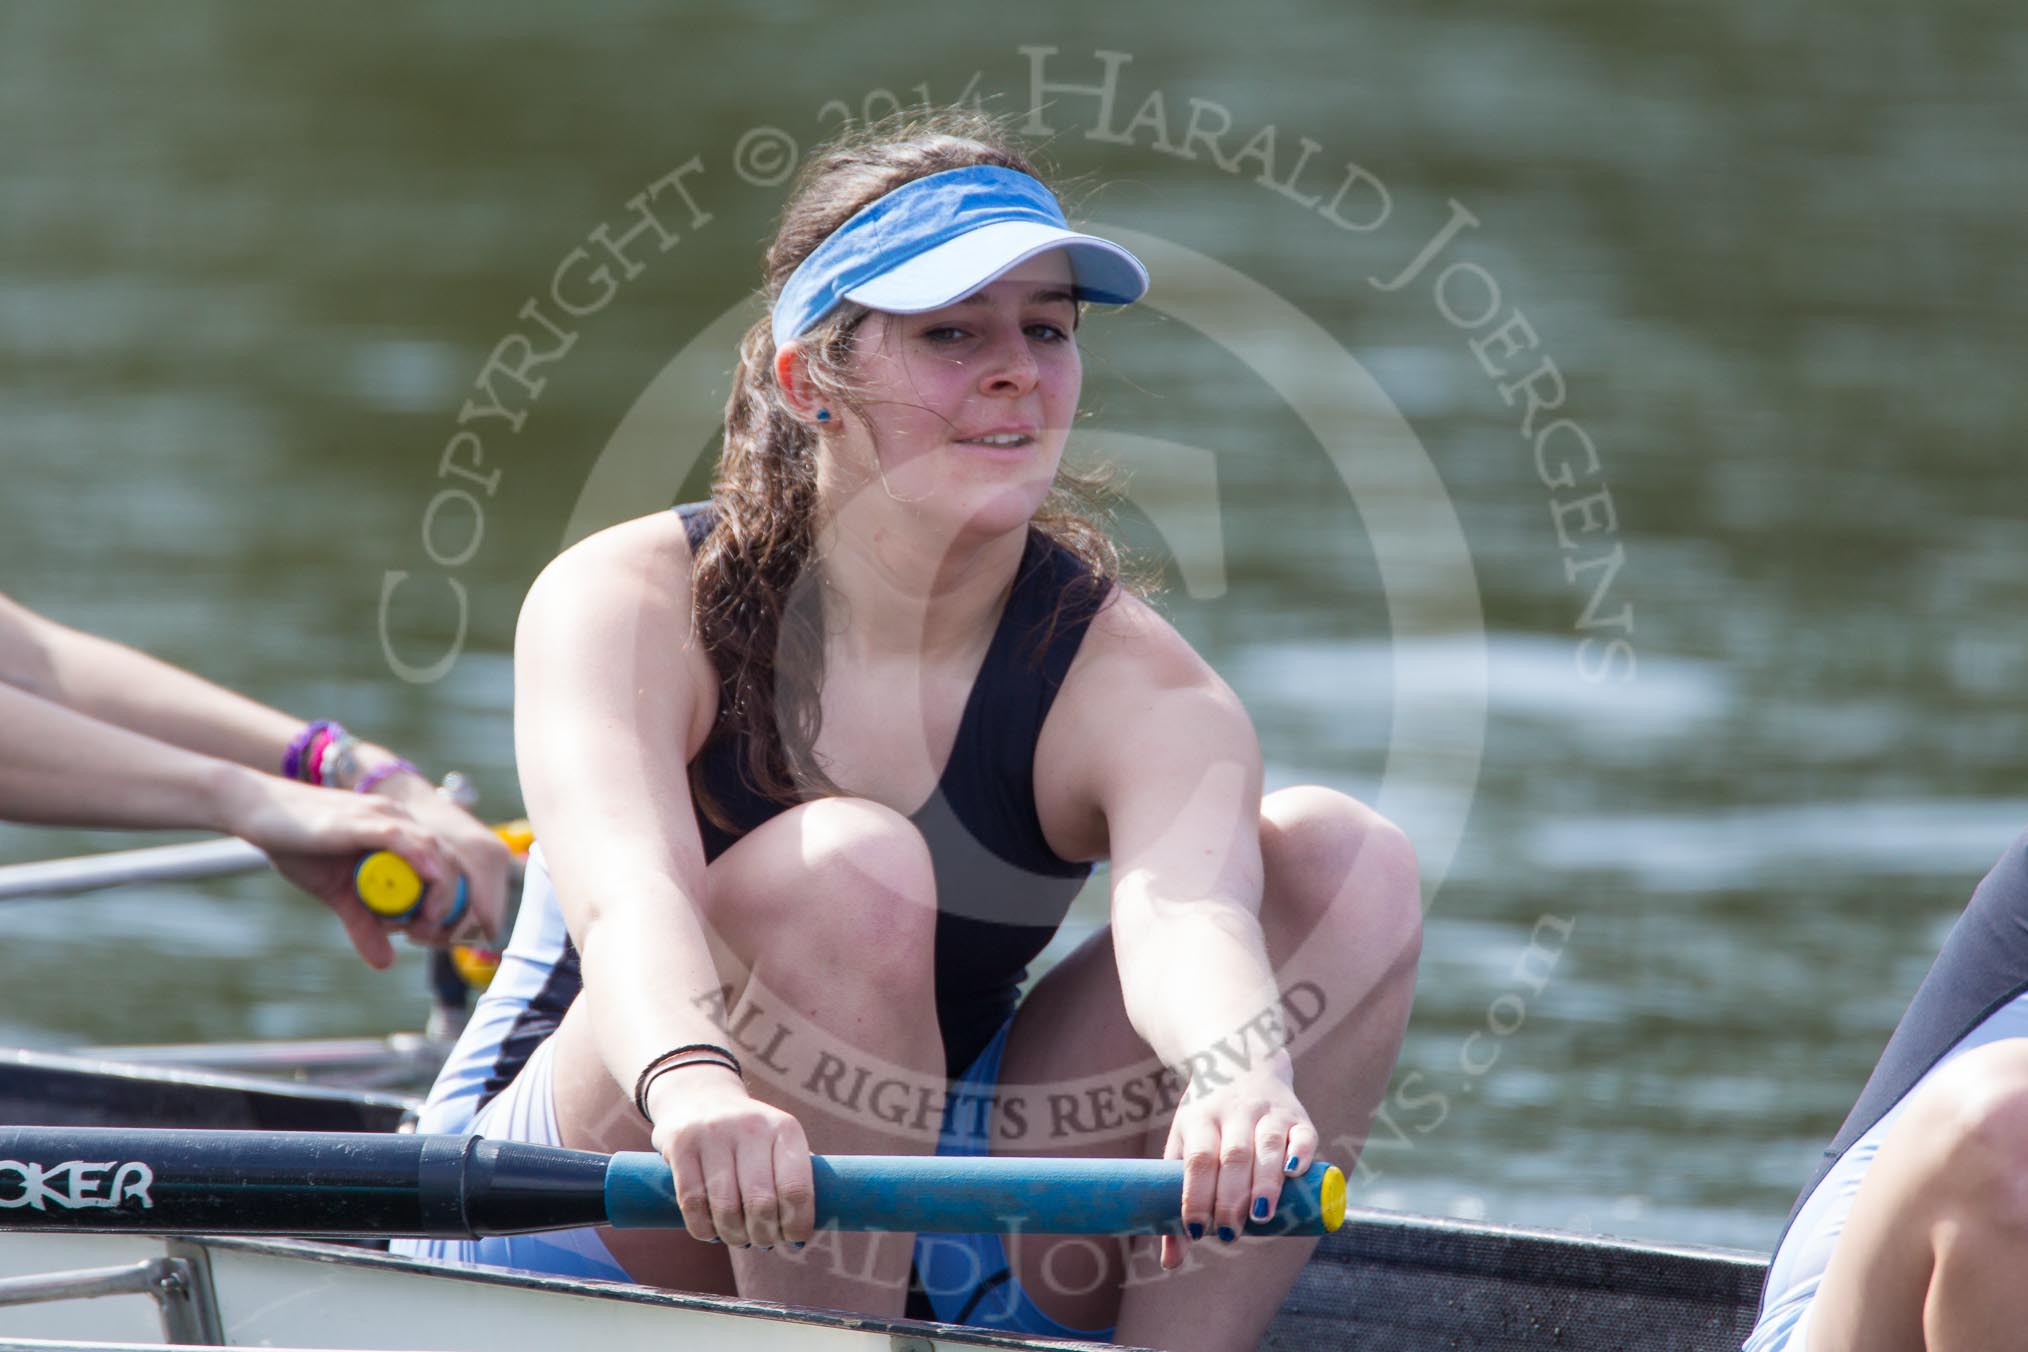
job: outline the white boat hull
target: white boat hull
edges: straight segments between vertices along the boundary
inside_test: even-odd
[[[166,1255],[189,1257],[199,1272],[199,1291],[226,1346],[321,1349],[485,1349],[489,1352],[550,1352],[595,1342],[601,1352],[679,1352],[690,1347],[721,1352],[932,1352],[945,1348],[1097,1348],[1104,1345],[997,1335],[988,1331],[795,1310],[765,1302],[679,1294],[635,1286],[442,1268],[364,1250],[298,1241],[172,1240],[134,1236],[0,1232],[0,1279],[125,1266]],[[156,1300],[143,1293],[0,1307],[0,1347],[22,1346],[21,1340],[49,1340],[64,1345],[164,1346],[165,1332]]]

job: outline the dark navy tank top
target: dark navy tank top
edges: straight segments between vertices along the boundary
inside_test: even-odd
[[[955,1077],[971,1063],[1012,1010],[1028,965],[1052,937],[1091,871],[1091,864],[1063,860],[1048,847],[1039,819],[1034,790],[1034,753],[1044,721],[1105,590],[1050,625],[1064,592],[1087,571],[1077,557],[1032,528],[1011,592],[971,690],[940,783],[910,819],[923,834],[932,858],[939,904],[935,950],[936,997],[949,1075]],[[739,745],[721,740],[707,747],[702,773],[705,784],[742,835],[784,810],[785,805],[752,792],[739,772]],[[679,507],[694,550],[715,524],[711,503]],[[738,839],[698,815],[707,860],[715,858]]]
[[[1028,965],[1053,936],[1091,871],[1091,864],[1060,859],[1046,843],[1036,807],[1033,760],[1041,729],[1093,616],[1110,594],[1110,581],[1058,609],[1067,592],[1090,580],[1084,565],[1069,551],[1031,527],[1015,581],[971,690],[942,777],[927,801],[909,818],[922,833],[931,853],[938,899],[934,980],[947,1076],[954,1078],[967,1068],[1013,1010]],[[549,973],[503,1037],[486,1080],[482,1104],[507,1085],[582,989],[578,953],[567,940]],[[736,830],[724,831],[698,811],[697,823],[708,862],[788,806],[752,791],[739,771],[740,744],[723,739],[707,744],[700,769],[706,786]],[[716,522],[709,502],[678,507],[693,549],[702,544]]]

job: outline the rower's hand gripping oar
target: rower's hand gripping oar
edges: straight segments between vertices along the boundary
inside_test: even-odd
[[[501,952],[487,945],[455,944],[432,955],[430,979],[433,1001],[430,1036],[455,1037],[465,1024],[466,990],[484,991],[497,973]],[[379,850],[362,857],[354,867],[353,890],[358,901],[385,923],[399,925],[414,919],[422,910],[425,890],[422,880],[408,861],[392,851]],[[492,826],[493,833],[511,850],[518,880],[534,842],[533,830],[525,818]],[[436,793],[470,812],[477,806],[477,788],[460,771],[448,773]],[[440,926],[447,933],[454,929],[467,910],[469,894],[468,880],[461,874],[457,879],[453,907]]]
[[[246,840],[227,838],[29,863],[0,865],[0,902],[49,898],[123,886],[180,881],[197,881],[264,871],[273,866],[267,855]],[[378,851],[363,857],[355,869],[355,892],[369,909],[392,923],[403,923],[420,909],[422,886],[412,867],[392,852]],[[454,945],[445,961],[470,988],[483,991],[497,969],[498,951],[478,945]],[[491,829],[513,850],[517,881],[533,836],[525,819],[496,824]],[[466,882],[461,876],[451,921],[462,915],[466,905]],[[405,902],[398,899],[410,885],[414,892]],[[454,787],[450,775],[445,788]]]
[[[0,902],[51,898],[112,888],[157,883],[198,881],[263,872],[273,866],[267,855],[251,843],[231,836],[193,842],[103,853],[78,857],[0,865]],[[533,839],[525,820],[495,824],[492,829],[520,856],[526,856],[526,841]],[[471,806],[462,775],[452,772],[441,789],[463,806]]]
[[[409,862],[393,851],[378,850],[361,857],[354,867],[353,892],[366,908],[388,925],[402,925],[420,914],[426,890],[419,874]],[[484,945],[453,944],[445,961],[464,985],[474,990],[484,990],[498,970],[500,951]],[[511,848],[518,864],[523,865],[534,838],[527,822],[523,820],[494,826],[494,833]],[[456,926],[468,906],[468,880],[459,875],[452,909],[441,927],[447,932]],[[459,1010],[463,1008],[463,995],[445,980],[446,973],[433,973],[433,989],[440,1003],[451,1001],[453,994]]]
[[[16,1127],[0,1129],[0,1230],[467,1238],[608,1224],[625,1228],[682,1228],[667,1162],[646,1151],[605,1155],[482,1137]],[[835,1156],[812,1158],[817,1225],[837,1230],[1079,1234],[1163,1233],[1179,1229],[1184,1164],[1162,1159]],[[1338,1228],[1345,1213],[1345,1178],[1338,1168],[1316,1161],[1303,1176],[1286,1179],[1272,1220],[1246,1223],[1250,1235],[1319,1235]]]

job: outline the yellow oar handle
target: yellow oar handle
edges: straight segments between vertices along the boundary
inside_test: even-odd
[[[389,923],[399,924],[414,919],[421,910],[425,888],[421,877],[405,859],[390,851],[376,851],[363,857],[355,868],[354,892],[366,908]],[[450,949],[451,962],[466,985],[476,990],[484,990],[497,972],[500,956],[498,950],[479,945],[457,944]],[[492,829],[516,856],[525,857],[535,837],[526,819],[499,824]],[[453,909],[444,926],[454,926],[467,906],[467,882],[461,875]]]
[[[389,923],[404,923],[419,914],[425,889],[421,878],[407,861],[390,851],[377,851],[364,856],[355,868],[354,889],[363,906]],[[477,945],[457,944],[450,949],[451,963],[465,984],[475,990],[484,990],[497,972],[500,954],[495,950]],[[447,929],[461,917],[467,904],[467,883],[461,875],[454,909],[446,921]]]
[[[1347,1180],[1343,1172],[1336,1166],[1317,1161],[1312,1166],[1313,1172],[1320,1164],[1324,1170],[1318,1184],[1318,1207],[1320,1220],[1326,1232],[1335,1232],[1342,1226],[1347,1210]]]
[[[389,921],[406,922],[420,911],[425,889],[420,877],[407,861],[391,851],[381,850],[365,855],[355,868],[354,887],[360,901],[373,913]],[[517,858],[526,856],[534,841],[533,830],[525,818],[493,825],[492,830]],[[467,901],[466,880],[460,875],[454,909],[445,922],[447,928],[462,916]]]
[[[355,867],[354,890],[362,904],[377,916],[392,922],[404,922],[414,918],[421,910],[425,889],[422,879],[407,861],[392,851],[381,850],[366,854]],[[465,884],[461,876],[457,901],[447,925],[463,912],[465,902]]]
[[[500,950],[477,945],[457,944],[450,949],[450,956],[453,967],[468,987],[476,991],[484,991],[497,974],[501,958]]]
[[[422,878],[410,861],[388,849],[376,849],[353,867],[353,893],[364,907],[391,924],[405,924],[422,912]],[[476,945],[451,945],[450,962],[464,983],[478,992],[488,988],[502,963],[498,950]],[[527,855],[527,848],[536,841],[527,821],[506,821],[492,830],[517,855]],[[458,879],[458,897],[443,925],[450,928],[464,912],[466,889],[461,875]]]

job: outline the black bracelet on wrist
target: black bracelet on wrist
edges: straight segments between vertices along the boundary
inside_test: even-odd
[[[662,1072],[697,1064],[720,1065],[743,1078],[743,1070],[737,1058],[728,1048],[715,1044],[692,1043],[673,1048],[660,1054],[646,1064],[637,1079],[633,1100],[639,1114],[652,1125],[645,1098],[653,1082]]]

